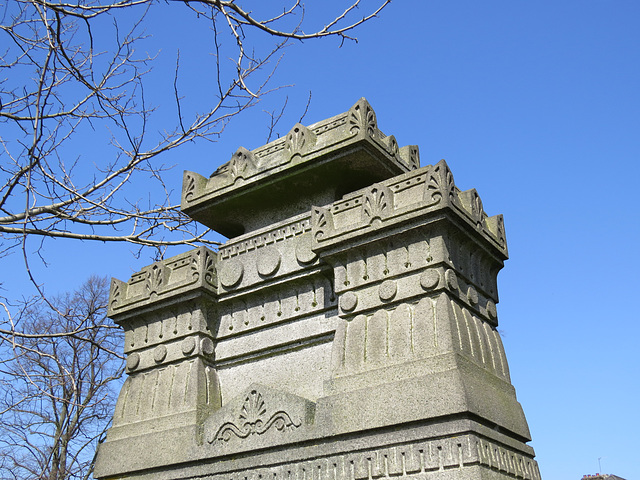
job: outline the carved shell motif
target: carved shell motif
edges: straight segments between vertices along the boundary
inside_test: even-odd
[[[240,421],[243,423],[242,427],[249,426],[253,426],[260,429],[263,425],[263,421],[262,416],[266,414],[265,404],[261,394],[255,390],[252,390],[246,398],[239,416]]]

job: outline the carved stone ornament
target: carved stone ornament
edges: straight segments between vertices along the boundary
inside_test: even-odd
[[[349,128],[351,134],[356,135],[363,131],[370,137],[374,136],[377,130],[377,122],[375,113],[370,104],[365,99],[361,99],[351,108],[348,114]]]
[[[281,262],[281,255],[277,248],[273,246],[264,247],[259,253],[256,263],[258,273],[263,277],[268,277],[274,275],[279,269]]]
[[[244,271],[244,267],[241,261],[237,259],[228,260],[221,265],[219,272],[220,280],[223,286],[227,288],[231,288],[236,286],[241,280],[243,276]]]
[[[435,269],[428,269],[420,276],[420,283],[422,287],[426,290],[431,290],[438,286],[440,279],[440,273]]]
[[[315,238],[317,241],[322,239],[325,235],[327,231],[333,230],[333,223],[331,214],[329,210],[325,208],[321,207],[314,207],[312,211],[312,224]]]
[[[276,431],[285,431],[289,429],[300,427],[301,421],[295,422],[284,410],[279,410],[269,416],[266,405],[262,395],[258,390],[252,389],[246,397],[243,405],[236,421],[225,422],[212,437],[208,439],[209,443],[217,441],[227,442],[233,437],[244,439],[252,435],[262,435],[273,427]]]
[[[148,270],[146,280],[146,289],[149,295],[155,293],[157,294],[163,286],[163,269],[159,264],[155,264]]]
[[[306,127],[298,123],[289,132],[286,137],[285,147],[291,159],[295,154],[300,154],[315,144],[316,138],[313,132]]]
[[[395,296],[397,292],[397,285],[396,281],[392,280],[385,280],[379,287],[378,293],[381,300],[385,302],[392,300]]]
[[[345,312],[349,312],[353,311],[356,307],[358,302],[358,296],[353,292],[346,292],[341,296],[340,301],[340,305],[341,309]]]
[[[215,257],[212,251],[204,249],[196,249],[191,252],[191,270],[192,276],[199,278],[203,273],[204,279],[209,285],[214,286],[216,285]]]
[[[420,168],[418,146],[399,147],[395,137],[379,131],[375,112],[364,98],[345,112],[307,126],[295,124],[285,136],[251,151],[241,147],[210,178],[190,171],[183,174],[182,212],[229,239],[216,250],[199,247],[141,268],[126,282],[112,281],[108,315],[125,330],[126,379],[116,406],[112,426],[97,452],[94,476],[97,480],[154,478],[232,480],[540,480],[526,419],[510,382],[508,362],[497,325],[497,275],[508,257],[502,215],[488,217],[476,189],[460,190],[445,160]]]
[[[309,264],[317,259],[317,255],[311,248],[312,243],[311,240],[311,235],[305,234],[298,239],[295,251],[298,262],[303,265]]]
[[[429,173],[428,181],[426,182],[425,197],[425,201],[430,201],[436,204],[442,202],[448,203],[453,201],[455,197],[456,189],[454,182],[453,175],[445,161],[442,160],[433,167]]]
[[[258,168],[258,163],[254,153],[243,147],[239,147],[237,151],[233,155],[230,161],[218,168],[210,177],[221,177],[226,178],[228,182],[233,183],[240,178],[246,179],[255,174]]]
[[[376,184],[367,191],[363,200],[363,208],[362,212],[364,222],[370,224],[375,220],[383,220],[393,210],[393,203],[391,190],[387,187],[381,184]]]
[[[196,176],[186,171],[183,183],[183,195],[186,201],[189,202],[193,199],[196,190],[196,186],[197,180]]]

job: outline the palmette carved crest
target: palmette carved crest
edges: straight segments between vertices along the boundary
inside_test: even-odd
[[[386,138],[386,145],[387,151],[390,155],[394,157],[398,157],[400,153],[399,148],[397,141],[393,135],[391,135]]]
[[[185,173],[185,180],[183,188],[183,192],[184,197],[188,202],[192,200],[194,196],[196,187],[196,180],[195,176],[189,173]]]
[[[211,176],[214,177],[220,176],[227,179],[228,183],[233,183],[239,178],[247,179],[253,175],[255,175],[258,169],[258,163],[254,153],[243,147],[239,147],[237,151],[233,155],[230,161],[218,168]]]
[[[300,154],[314,144],[316,140],[313,132],[306,127],[298,123],[291,130],[286,137],[285,148],[288,152],[290,158],[297,154]]]
[[[476,190],[473,189],[471,190],[472,194],[470,204],[470,212],[472,217],[475,221],[478,228],[482,228],[484,212],[482,202]]]
[[[312,227],[315,233],[314,234],[316,240],[320,240],[324,237],[326,230],[333,230],[333,223],[331,214],[328,209],[321,207],[314,207],[312,211]]]
[[[406,161],[410,170],[417,170],[420,166],[419,150],[417,146],[413,145],[408,145],[400,148],[400,154]]]
[[[146,278],[146,289],[148,294],[156,293],[157,294],[163,286],[163,270],[161,266],[157,264],[155,264],[148,270]]]
[[[429,201],[430,200],[436,203],[445,202],[447,203],[455,201],[456,189],[452,173],[445,161],[442,160],[433,166],[429,173],[428,181],[426,183],[425,196],[425,200]]]
[[[109,302],[110,300],[110,308],[113,309],[118,305],[120,301],[121,291],[121,284],[123,283],[116,279],[112,279],[111,284]]]
[[[370,225],[375,219],[383,220],[393,208],[392,198],[392,194],[388,187],[381,184],[375,185],[366,192],[363,202],[363,220]]]
[[[192,251],[191,256],[191,273],[194,279],[198,279],[202,273],[204,275],[204,279],[209,285],[214,286],[216,285],[215,257],[210,251],[202,249],[197,249]]]
[[[370,105],[365,99],[361,99],[349,110],[349,130],[352,135],[356,135],[363,129],[369,137],[373,137],[377,129],[377,124],[375,112]]]
[[[268,431],[272,427],[279,431],[300,427],[301,422],[295,423],[286,412],[281,410],[274,413],[269,417],[267,415],[267,409],[263,397],[257,390],[253,389],[246,397],[240,413],[238,417],[238,422],[227,422],[222,425],[212,437],[208,439],[209,443],[217,441],[228,442],[233,436],[244,439],[252,435],[261,435]]]

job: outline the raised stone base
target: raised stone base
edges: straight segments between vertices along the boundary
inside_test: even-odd
[[[139,480],[199,479],[232,480],[365,480],[389,478],[443,479],[450,480],[510,479],[514,478],[538,480],[540,476],[532,448],[472,419],[452,419],[442,418],[399,428],[390,427],[362,435],[346,435],[333,438],[316,439],[276,448],[269,448],[208,458],[194,458],[190,461],[157,470],[148,468],[155,463],[159,467],[167,462],[166,456],[153,460],[160,450],[172,446],[167,440],[173,436],[167,432],[153,442],[141,443],[139,451],[134,455],[129,452],[121,452],[125,461],[119,469],[122,473],[112,472],[115,478],[127,472],[127,478]],[[196,452],[183,450],[183,444],[173,444],[174,455],[186,459]],[[135,472],[135,465],[145,465],[146,471]]]

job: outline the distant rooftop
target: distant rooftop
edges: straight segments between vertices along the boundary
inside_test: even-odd
[[[582,480],[626,480],[621,477],[614,475],[608,474],[604,474],[596,473],[598,474],[590,475],[583,475]]]

